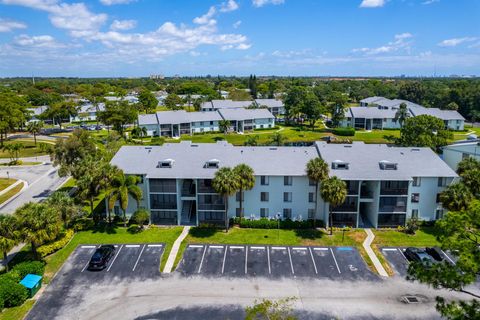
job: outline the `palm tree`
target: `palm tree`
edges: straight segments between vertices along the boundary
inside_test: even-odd
[[[61,220],[63,221],[64,227],[66,229],[72,221],[80,215],[82,211],[81,208],[74,203],[74,199],[66,192],[62,191],[56,191],[47,199],[46,203],[57,211]]]
[[[27,131],[32,134],[34,138],[34,143],[36,147],[37,143],[36,137],[41,131],[44,125],[45,124],[41,121],[36,121],[28,123],[27,127]]]
[[[225,134],[227,134],[229,129],[230,129],[231,123],[229,120],[220,120],[219,123],[219,127],[220,131],[221,131]]]
[[[112,222],[111,217],[111,212],[114,204],[110,207],[110,190],[112,186],[112,183],[116,177],[121,173],[119,168],[115,166],[110,165],[109,163],[106,163],[102,166],[101,173],[100,188],[105,192],[107,201],[106,202],[106,210],[108,217],[108,222],[110,223]]]
[[[468,187],[461,183],[457,183],[447,187],[440,195],[440,200],[443,207],[451,211],[461,211],[467,209],[474,198]]]
[[[22,143],[18,142],[14,142],[6,145],[4,145],[3,150],[7,152],[9,155],[10,159],[13,164],[17,163],[19,159],[19,155],[20,151],[24,148],[24,145]]]
[[[271,137],[271,143],[276,146],[281,146],[285,144],[285,136],[284,136],[280,133],[279,132],[275,132]]]
[[[101,173],[98,168],[94,167],[90,167],[90,169],[85,171],[83,175],[77,180],[77,186],[79,189],[80,196],[88,201],[90,205],[91,214],[94,215],[94,203],[95,197],[99,195],[102,179]]]
[[[240,194],[240,223],[243,217],[243,192],[247,190],[251,190],[255,184],[255,178],[253,169],[249,166],[245,164],[240,164],[233,168],[234,173],[236,176],[238,183],[238,190]]]
[[[23,241],[30,243],[33,255],[37,260],[38,258],[37,248],[44,243],[55,239],[59,233],[61,224],[57,213],[54,208],[45,203],[35,203],[29,202],[16,210],[14,215],[17,219],[19,235]]]
[[[18,242],[18,233],[16,229],[16,220],[13,216],[9,215],[0,215],[0,250],[3,254],[5,263],[6,270],[8,273],[8,266],[7,259],[8,253]]]
[[[318,198],[318,189],[319,183],[325,181],[328,177],[329,170],[328,165],[323,159],[318,157],[313,159],[312,159],[307,163],[306,167],[306,171],[308,178],[315,182],[315,211],[313,221],[313,225],[315,229],[316,226],[316,222]]]
[[[258,145],[259,135],[248,135],[244,143],[245,146],[256,146]]]
[[[403,128],[403,124],[405,121],[410,115],[406,104],[405,103],[401,103],[399,107],[399,110],[396,112],[394,120],[399,122],[401,128],[402,126]]]
[[[346,183],[335,176],[327,179],[321,184],[320,193],[323,200],[329,203],[329,217],[330,235],[334,234],[333,233],[333,219],[332,208],[340,205],[344,203],[346,199],[347,194]]]
[[[142,191],[138,184],[140,182],[140,178],[136,176],[132,175],[125,175],[123,171],[119,170],[117,175],[113,178],[112,185],[109,195],[108,204],[109,208],[113,208],[118,199],[118,201],[123,212],[124,224],[125,228],[127,224],[126,215],[126,211],[128,207],[129,197],[130,195],[137,203],[137,210],[139,206],[139,202],[142,198]]]
[[[228,217],[228,197],[234,194],[239,188],[238,184],[238,180],[234,172],[231,168],[227,167],[223,167],[216,172],[213,180],[212,181],[212,186],[216,192],[224,197],[225,209],[225,226],[227,233],[229,228]]]

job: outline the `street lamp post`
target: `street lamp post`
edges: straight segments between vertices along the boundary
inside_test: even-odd
[[[277,212],[276,216],[277,218],[277,240],[279,243],[279,238],[280,222],[280,212]]]

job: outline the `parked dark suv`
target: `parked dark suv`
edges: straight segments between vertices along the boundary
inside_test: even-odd
[[[110,260],[114,255],[115,251],[115,247],[112,245],[102,245],[101,247],[97,248],[90,260],[88,268],[90,270],[102,270],[107,267],[108,263]]]
[[[435,262],[433,258],[423,249],[412,247],[410,247],[406,249],[404,253],[406,258],[411,262],[421,262],[427,264],[431,264]]]

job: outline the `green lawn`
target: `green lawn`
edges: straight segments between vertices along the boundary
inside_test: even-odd
[[[24,183],[22,182],[18,184],[18,185],[11,189],[7,192],[1,195],[0,196],[0,204],[2,204],[20,191],[23,187]]]
[[[436,246],[440,245],[436,238],[438,231],[433,227],[423,227],[417,231],[415,235],[411,235],[401,232],[394,230],[374,230],[375,238],[373,243],[379,247],[390,246],[413,246],[417,247]]]
[[[0,191],[1,191],[5,189],[9,186],[15,183],[16,179],[0,178]]]
[[[28,311],[32,308],[34,303],[35,303],[35,300],[29,299],[22,305],[17,307],[5,309],[0,314],[0,320],[16,320],[23,319]]]
[[[394,143],[393,139],[400,137],[400,130],[378,130],[366,131],[356,130],[354,137],[345,137],[354,141],[363,141],[366,143]]]
[[[137,234],[130,234],[124,227],[112,227],[101,230],[94,230],[78,232],[73,238],[67,246],[45,259],[47,263],[45,271],[45,281],[48,283],[54,274],[57,272],[64,262],[77,246],[83,244],[102,244],[135,243],[165,243],[166,245],[162,260],[161,268],[163,268],[174,241],[176,240],[182,231],[182,227],[167,227],[163,228],[157,227],[152,227]]]
[[[39,143],[42,142],[37,140],[37,145],[36,147],[34,143],[35,142],[31,141],[9,140],[11,141],[5,141],[4,144],[5,145],[18,142],[23,144],[24,148],[19,152],[19,157],[32,157],[44,155],[47,153],[41,151],[39,147]],[[0,158],[10,158],[9,153],[4,150],[0,147]]]

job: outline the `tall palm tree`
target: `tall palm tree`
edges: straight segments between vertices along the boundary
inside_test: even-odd
[[[82,209],[74,203],[74,199],[66,192],[62,191],[56,191],[47,199],[46,203],[50,206],[55,209],[63,223],[65,230],[69,226],[72,220],[81,215]]]
[[[316,222],[318,198],[318,188],[319,184],[326,180],[329,172],[328,165],[323,159],[318,157],[313,159],[312,159],[307,163],[306,167],[306,171],[308,178],[315,182],[315,212],[313,220],[313,226],[316,227]]]
[[[440,194],[440,201],[442,202],[442,206],[447,209],[451,211],[459,211],[467,209],[471,203],[474,199],[473,195],[465,184],[460,182],[449,186]]]
[[[3,254],[6,270],[8,273],[8,266],[7,259],[8,253],[18,242],[19,235],[16,226],[16,219],[11,215],[5,215],[1,214],[0,217],[0,250]]]
[[[405,103],[401,103],[398,110],[395,115],[394,120],[399,122],[401,128],[403,125],[405,121],[410,115],[406,104]]]
[[[276,146],[281,146],[285,144],[285,136],[278,132],[275,132],[271,137],[271,143]]]
[[[238,184],[238,179],[235,173],[231,168],[227,167],[223,167],[216,172],[213,180],[212,181],[212,186],[216,192],[224,197],[225,209],[225,226],[227,233],[229,228],[228,213],[228,197],[232,195],[239,189]]]
[[[111,217],[111,211],[114,207],[110,205],[110,191],[113,182],[116,177],[121,173],[119,168],[109,164],[111,163],[106,163],[101,167],[101,172],[100,189],[103,190],[106,196],[106,210],[108,217],[108,222],[110,223],[112,222]]]
[[[255,178],[253,169],[249,166],[245,164],[240,164],[233,168],[234,174],[236,175],[238,183],[238,190],[240,193],[240,223],[243,217],[243,201],[244,199],[243,192],[247,190],[251,190],[255,184]]]
[[[27,131],[32,134],[34,138],[34,143],[36,147],[37,144],[37,142],[36,138],[38,134],[40,134],[41,131],[44,125],[43,121],[34,121],[27,124]]]
[[[16,210],[14,215],[17,219],[19,235],[23,241],[30,243],[33,255],[37,260],[38,258],[37,248],[44,243],[55,239],[60,231],[61,225],[58,215],[55,209],[45,203],[35,203],[29,202]]]
[[[113,207],[118,200],[123,213],[124,223],[125,228],[127,224],[126,215],[126,211],[128,207],[129,197],[130,195],[137,203],[137,210],[139,206],[139,202],[142,198],[142,191],[138,184],[140,182],[140,178],[136,176],[132,175],[125,175],[120,169],[117,174],[114,178],[112,182],[112,186],[110,190],[108,202],[109,208],[113,208]]]
[[[227,134],[229,129],[230,129],[231,123],[229,120],[220,120],[219,123],[219,127],[220,131],[221,131],[225,134]]]
[[[346,183],[335,176],[327,179],[321,184],[320,191],[321,196],[323,200],[329,203],[329,217],[330,235],[334,234],[333,233],[333,219],[332,208],[340,205],[344,203],[346,199],[347,193]]]

